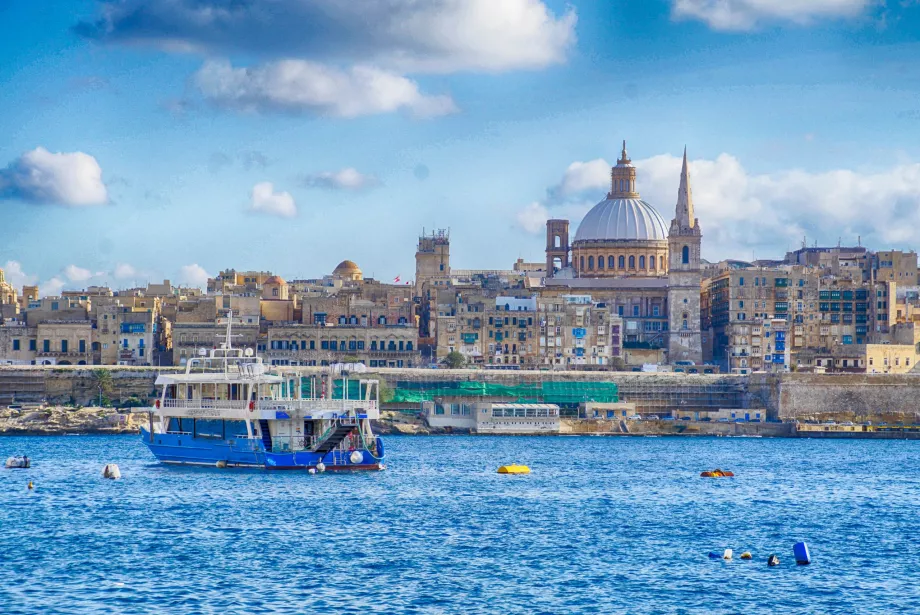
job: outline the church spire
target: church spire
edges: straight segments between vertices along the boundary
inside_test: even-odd
[[[682,168],[676,210],[676,220],[679,225],[683,227],[690,228],[694,227],[695,223],[694,211],[690,184],[686,145],[683,156]]]
[[[622,150],[620,159],[618,160],[618,164],[629,164],[631,161],[628,156],[625,138],[622,145]]]

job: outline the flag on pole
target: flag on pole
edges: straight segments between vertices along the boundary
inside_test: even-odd
[[[400,282],[400,276],[396,276],[394,280],[394,284]]]

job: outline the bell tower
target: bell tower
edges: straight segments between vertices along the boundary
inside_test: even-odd
[[[669,318],[669,361],[672,365],[677,361],[692,361],[699,364],[702,360],[702,343],[700,313],[701,275],[700,267],[701,233],[699,222],[695,217],[690,182],[686,149],[685,147],[675,216],[670,225],[668,239],[669,246],[668,275],[669,285],[668,296]]]
[[[551,278],[559,270],[569,266],[569,221],[561,219],[549,219],[546,224],[546,278]]]

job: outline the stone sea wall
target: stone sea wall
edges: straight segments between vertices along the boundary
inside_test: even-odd
[[[399,382],[476,380],[511,384],[545,381],[599,381],[614,382],[619,386],[620,400],[635,403],[639,414],[664,413],[674,409],[765,408],[770,419],[836,418],[840,420],[920,420],[920,375],[817,374],[689,375],[667,373],[655,374],[628,372],[511,372],[480,370],[407,370],[385,369],[374,372],[392,388]],[[100,370],[106,371],[109,391],[102,394],[117,405],[133,398],[146,402],[155,394],[154,381],[158,373],[173,372],[179,368],[70,367],[0,366],[0,407],[14,400],[23,403],[43,401],[50,405],[95,406],[100,394]],[[319,369],[301,368],[305,374],[318,373]]]

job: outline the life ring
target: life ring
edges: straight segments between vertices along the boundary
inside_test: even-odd
[[[249,410],[250,412],[254,412],[255,407],[255,403],[254,401],[250,401],[249,404]]]
[[[155,406],[158,410],[159,409],[161,404],[159,399],[158,398],[155,402]]]

